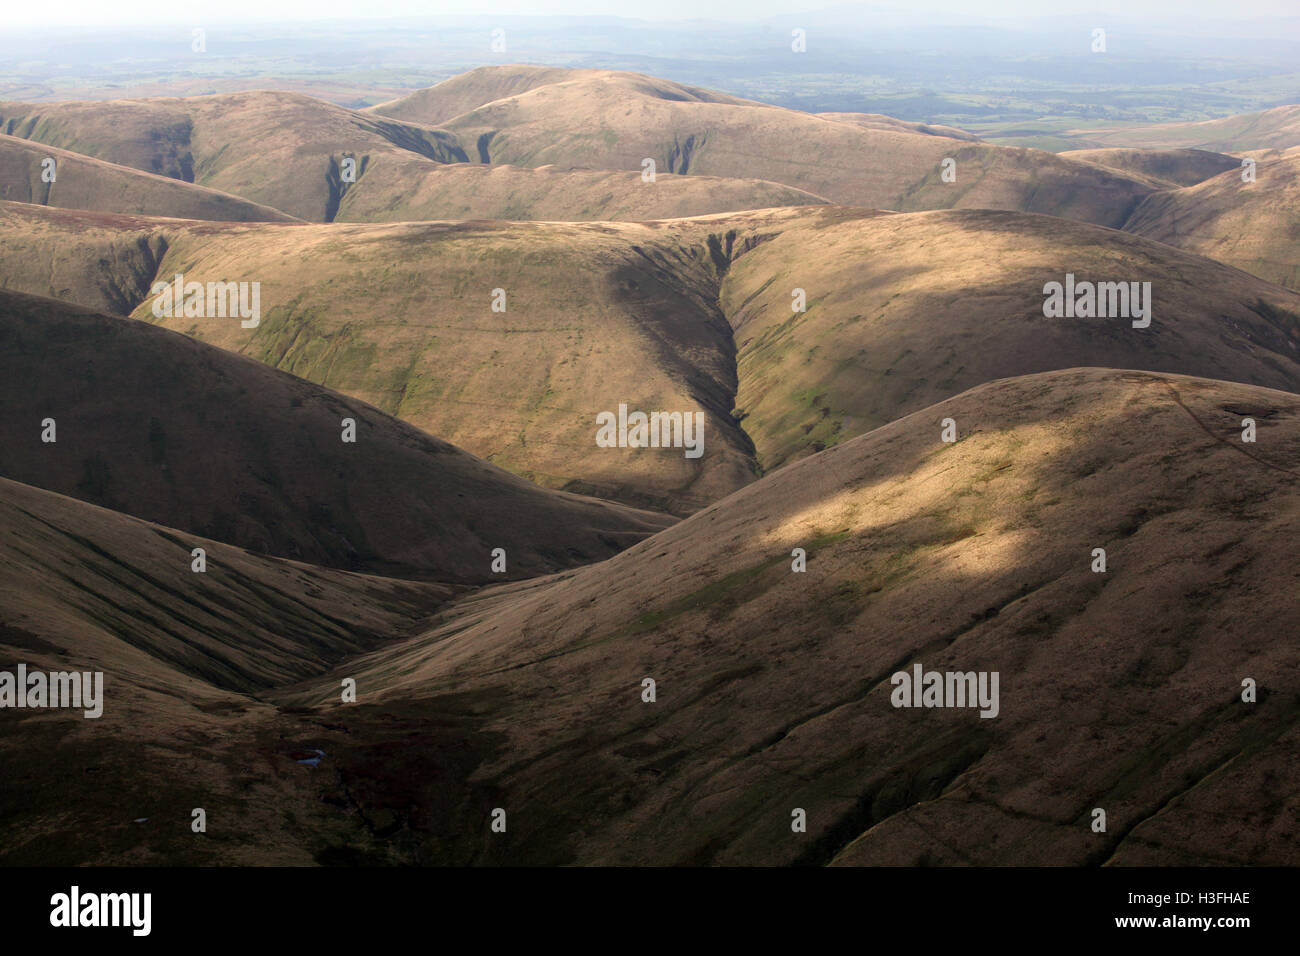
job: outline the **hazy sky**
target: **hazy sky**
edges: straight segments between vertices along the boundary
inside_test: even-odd
[[[846,5],[806,0],[556,0],[218,0],[59,0],[53,3],[6,4],[5,23],[48,27],[178,22],[191,23],[269,20],[364,19],[405,16],[469,15],[612,15],[651,20],[668,20],[697,18],[746,20]],[[1192,16],[1238,20],[1255,16],[1298,15],[1297,0],[1053,0],[908,0],[865,5],[905,10],[919,19],[927,12],[991,18],[1080,13],[1116,13],[1130,16],[1181,19]]]

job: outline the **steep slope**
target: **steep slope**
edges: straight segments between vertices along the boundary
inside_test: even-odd
[[[684,514],[725,496],[768,470],[991,379],[1081,365],[1145,368],[1300,390],[1300,296],[1227,267],[1126,233],[1039,216],[981,211],[888,214],[843,207],[811,206],[642,223],[442,223],[367,225],[228,225],[111,219],[24,206],[0,209],[0,248],[8,287],[48,296],[70,286],[137,290],[133,314],[361,399],[539,484]],[[262,315],[255,330],[223,318],[153,317],[149,286],[155,274],[167,280],[260,282]],[[1124,319],[1046,319],[1043,286],[1070,275],[1088,282],[1152,282],[1153,324],[1141,330]],[[597,447],[597,415],[630,411],[704,414],[703,454],[689,459],[680,448]],[[796,289],[803,289],[806,312],[794,313]]]
[[[1064,158],[1091,163],[1120,171],[1129,176],[1146,177],[1165,188],[1195,185],[1228,170],[1241,168],[1241,161],[1233,156],[1201,149],[1164,149],[1105,148],[1070,150],[1056,154]]]
[[[380,157],[419,155],[442,163],[468,160],[455,138],[444,132],[379,118],[299,94],[267,91],[255,91],[198,97],[105,101],[76,101],[48,104],[0,103],[0,131],[176,179],[198,183],[274,207],[301,219],[323,221],[331,219],[347,186],[341,173],[344,158],[354,157],[359,178],[368,163]]]
[[[528,576],[606,557],[668,523],[668,518],[599,501],[543,490],[364,404],[162,328],[5,291],[0,296],[0,434],[0,475],[253,550],[338,567],[469,583],[501,579],[491,571],[492,549],[506,549],[508,577]],[[355,442],[344,442],[344,418],[355,422]],[[47,419],[54,419],[54,442],[45,441]]]
[[[153,676],[183,675],[191,690],[200,682],[227,691],[253,692],[322,672],[331,664],[409,632],[456,592],[445,584],[404,581],[334,570],[263,555],[135,518],[0,477],[0,524],[3,528],[3,643],[19,648],[24,635],[41,639],[26,649],[49,652],[57,647],[75,647],[81,655],[121,666],[123,657],[148,656]],[[194,548],[204,548],[208,569],[200,574],[192,570]]]
[[[769,476],[607,562],[461,602],[436,629],[348,665],[375,697],[349,710],[332,703],[337,680],[322,677],[283,699],[317,704],[319,719],[343,725],[323,737],[360,809],[397,820],[387,840],[357,832],[351,847],[390,861],[506,863],[1237,864],[1299,864],[1300,656],[1291,637],[1300,626],[1293,544],[1300,529],[1300,396],[1256,387],[1138,372],[1083,368],[989,383]],[[914,668],[1000,675],[996,714],[986,720],[975,707],[920,709],[892,707],[893,675]],[[508,811],[507,835],[486,834],[492,807]],[[807,549],[807,572],[791,573],[792,548]],[[1241,442],[1243,416],[1258,422],[1257,442]],[[943,418],[956,419],[958,442],[940,441]],[[807,833],[791,832],[793,809],[807,811]],[[1246,678],[1258,683],[1258,702],[1241,700]],[[1090,828],[1096,807],[1108,815],[1104,834]],[[644,678],[656,681],[654,703],[642,701]],[[460,758],[452,769],[441,758],[454,743]],[[1105,572],[1094,572],[1097,547],[1106,550]]]
[[[717,267],[704,230],[691,219],[660,224],[466,223],[246,227],[136,220],[126,223],[30,207],[0,208],[0,250],[23,250],[23,255],[1,255],[8,287],[48,296],[70,286],[98,291],[127,284],[140,292],[128,308],[136,315],[352,395],[540,484],[686,514],[753,479],[752,446],[731,417],[736,383],[730,329],[717,306]],[[153,317],[149,286],[155,273],[165,280],[259,282],[262,315],[256,329],[231,320]],[[633,410],[705,415],[703,455],[687,458],[684,448],[597,447],[596,417],[621,405]],[[166,249],[140,282],[131,268],[118,278],[112,263],[146,258],[140,249]]]
[[[1107,229],[1016,213],[967,210],[840,220],[808,214],[789,221],[779,235],[735,260],[722,286],[721,305],[735,332],[738,372],[737,408],[764,469],[864,432],[971,387],[994,379],[1072,366],[1122,367],[1184,373],[1300,391],[1300,296],[1221,265]],[[1148,328],[1134,328],[1130,318],[1046,318],[1044,284],[1065,282],[1067,272],[1081,282],[1150,282],[1152,317]],[[792,290],[803,289],[807,311],[793,312]]]
[[[476,143],[481,161],[534,167],[551,164],[637,171],[646,157],[666,172],[768,180],[801,189],[838,203],[903,210],[962,207],[1018,209],[1118,226],[1151,186],[1098,166],[1066,160],[1041,151],[994,146],[930,133],[863,123],[860,113],[834,119],[766,105],[636,74],[607,71],[580,71],[558,78],[527,73],[526,91],[489,101],[441,124],[464,144]],[[409,99],[377,108],[392,115],[435,117],[443,111],[419,112]],[[946,158],[955,161],[955,181],[944,181],[942,166]],[[494,73],[486,84],[495,92],[502,75]],[[474,86],[476,70],[462,79],[462,85]],[[435,86],[427,98],[438,102]]]
[[[93,309],[120,314],[129,313],[147,297],[166,250],[169,232],[183,225],[173,220],[55,208],[0,201],[0,288],[60,299]]]
[[[103,212],[228,221],[289,221],[294,218],[281,212],[216,190],[152,174],[10,136],[0,135],[0,200]],[[42,177],[47,168],[52,169],[54,182],[45,182]]]
[[[1293,151],[1279,158],[1257,163],[1254,182],[1243,182],[1241,170],[1229,171],[1196,186],[1153,194],[1140,205],[1125,226],[1125,230],[1207,256],[1295,290],[1300,290],[1300,156],[1300,152]]]
[[[309,796],[286,802],[308,770],[293,758],[308,742],[294,722],[257,698],[273,685],[320,673],[343,658],[407,634],[453,592],[443,585],[406,582],[323,569],[248,552],[0,478],[0,666],[5,670],[102,672],[99,717],[86,720],[81,710],[3,710],[0,754],[7,782],[0,792],[0,860],[7,865],[82,865],[98,863],[251,862],[310,863],[315,816],[334,809]],[[211,836],[193,834],[190,828],[193,807],[207,811]],[[208,564],[204,574],[191,571],[191,548],[205,548]]]

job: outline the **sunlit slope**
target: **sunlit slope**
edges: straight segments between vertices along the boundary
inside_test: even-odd
[[[56,301],[0,292],[0,428],[0,475],[253,550],[336,567],[470,583],[533,575],[606,557],[668,523],[668,518],[594,500],[544,490],[364,404],[257,363],[141,322],[95,313]],[[506,552],[505,574],[492,571],[492,550]],[[343,441],[352,421],[355,441]]]
[[[44,154],[57,146],[162,176],[139,197],[114,195],[109,187],[121,179],[121,168],[97,164],[100,177],[117,168],[117,177],[93,191],[51,190],[49,204],[116,212],[237,220],[290,218],[270,210],[254,215],[261,202],[311,221],[396,221],[457,218],[578,220],[659,218],[824,201],[798,189],[754,179],[684,179],[664,173],[653,185],[641,183],[641,170],[479,169],[473,142],[465,150],[455,136],[426,126],[402,122],[368,111],[354,111],[296,93],[255,91],[199,97],[42,104],[0,103],[0,129],[15,134],[0,143],[26,152],[13,160],[19,185],[36,176],[38,185],[12,186],[3,198],[44,202],[38,160],[33,168],[26,153]],[[169,197],[186,195],[185,186],[163,187],[168,178],[209,186],[245,197],[244,208],[224,214],[191,201],[188,207]]]
[[[807,216],[788,222],[781,234],[735,260],[722,286],[721,304],[735,331],[739,375],[737,409],[765,470],[858,434],[986,381],[1058,368],[1089,365],[1171,371],[1300,391],[1300,296],[1216,263],[1106,229],[1043,217],[988,211],[957,211],[841,219]],[[1149,328],[1134,328],[1130,318],[1045,318],[1044,284],[1064,281],[1068,272],[1081,282],[1151,282],[1152,317]],[[795,312],[795,289],[803,290],[805,311]]]
[[[167,245],[169,231],[182,224],[174,221],[121,214],[65,210],[22,203],[0,201],[0,288],[57,298],[92,309],[127,314],[148,296]]]
[[[1294,540],[1300,529],[1300,396],[1257,387],[1138,372],[1086,368],[993,382],[779,471],[605,563],[463,603],[441,628],[353,664],[350,672],[379,699],[345,712],[331,702],[331,680],[312,681],[296,699],[319,701],[321,718],[342,721],[343,773],[364,808],[394,812],[404,829],[375,852],[451,862],[538,863],[1206,864],[1297,864],[1297,707],[1300,697]],[[894,673],[923,670],[999,673],[996,717],[982,718],[977,707],[901,708],[891,705]],[[444,818],[411,810],[472,778],[477,801]],[[365,772],[402,740],[401,781],[390,784]],[[433,774],[441,747],[431,736],[461,742],[455,773]],[[492,806],[509,811],[508,835],[482,836]],[[957,442],[940,441],[943,418],[957,421]],[[1241,442],[1244,416],[1257,422],[1256,443]],[[807,833],[791,832],[793,810],[807,811]],[[794,548],[807,550],[807,572],[791,571]],[[1107,832],[1092,831],[1093,808],[1106,810]],[[1255,704],[1241,699],[1245,679],[1259,686]],[[655,680],[655,703],[642,702],[646,677]]]
[[[473,69],[432,86],[368,108],[365,112],[424,125],[439,125],[492,102],[531,92],[537,88],[575,81],[602,81],[612,77],[629,80],[636,90],[654,96],[689,102],[715,102],[741,105],[754,102],[723,93],[644,75],[597,69],[575,69],[516,64],[501,64]]]
[[[530,70],[524,91],[488,101],[448,120],[443,108],[420,110],[415,105],[421,94],[376,109],[394,116],[421,117],[420,122],[437,121],[467,147],[474,143],[481,161],[534,167],[550,164],[639,171],[645,158],[653,159],[660,171],[769,180],[804,190],[838,203],[904,210],[957,207],[1005,208],[1044,213],[1117,226],[1151,185],[1092,164],[1072,162],[1041,151],[1002,147],[864,120],[860,114],[820,116],[763,104],[633,73],[583,70],[557,77],[549,70],[542,81]],[[502,73],[495,69],[484,80],[494,93],[502,84]],[[942,164],[951,158],[956,179],[944,181]],[[478,70],[446,83],[470,86]],[[438,87],[432,88],[424,102],[436,102]],[[456,93],[458,106],[473,101]]]
[[[1196,186],[1153,194],[1144,201],[1125,225],[1125,230],[1207,256],[1295,290],[1300,288],[1300,154],[1296,150],[1279,158],[1260,161],[1253,171],[1254,181],[1243,180],[1242,169],[1231,170]]]
[[[5,133],[231,193],[306,220],[332,220],[344,190],[343,160],[354,158],[359,181],[368,163],[382,157],[417,155],[440,162],[464,161],[468,158],[454,137],[446,133],[365,114],[297,93],[252,91],[208,96],[105,101],[74,101],[46,104],[0,103],[0,129]]]
[[[820,197],[779,184],[756,180],[656,173],[652,181],[645,181],[641,171],[565,169],[550,166],[534,169],[506,165],[436,164],[419,157],[394,157],[375,162],[360,181],[345,193],[335,220],[365,222],[466,219],[548,220],[553,221],[642,220],[685,217],[738,210],[825,203]]]
[[[539,484],[684,514],[725,496],[761,473],[991,379],[1081,365],[1154,369],[1300,390],[1300,296],[1230,268],[1126,233],[1040,216],[984,211],[889,214],[844,207],[808,206],[642,223],[441,223],[365,225],[225,225],[95,217],[13,205],[0,209],[0,247],[23,251],[4,260],[5,285],[32,293],[127,302],[118,308],[353,396]],[[1135,330],[1132,318],[1045,318],[1043,286],[1069,274],[1081,282],[1151,282],[1152,326]],[[253,330],[232,319],[152,315],[151,282],[187,280],[260,283],[261,317]],[[684,448],[598,447],[597,415],[633,411],[704,414],[705,438],[701,457],[687,457]]]
[[[731,418],[736,383],[729,326],[717,306],[716,264],[695,225],[433,223],[226,231],[217,239],[196,228],[174,236],[159,274],[181,273],[198,282],[213,279],[261,281],[263,316],[257,329],[244,330],[239,323],[173,318],[162,324],[365,400],[425,430],[541,484],[685,512],[730,492],[754,477],[749,441]],[[596,446],[597,415],[627,410],[702,415],[705,420],[703,454],[687,458],[684,448],[604,448]],[[151,305],[136,309],[137,318],[152,319]]]
[[[881,129],[902,132],[908,132],[947,137],[975,142],[979,142],[980,138],[973,133],[951,126],[902,120],[882,114],[849,112],[827,112],[814,115],[825,119],[853,124],[869,129]]]
[[[18,138],[0,135],[0,200],[105,212],[226,221],[288,221],[293,218],[275,209],[208,188],[149,173]]]
[[[0,248],[24,252],[3,258],[3,284],[13,289],[123,310],[359,398],[539,484],[686,513],[753,480],[752,447],[731,417],[736,383],[730,330],[717,305],[718,271],[726,259],[707,242],[711,227],[692,220],[645,224],[448,223],[271,227],[106,219],[11,204],[0,208]],[[244,329],[239,320],[153,316],[150,288],[155,275],[170,283],[178,273],[192,282],[259,282],[261,314],[257,328]],[[703,454],[688,459],[683,448],[598,448],[596,417],[627,410],[705,415]]]

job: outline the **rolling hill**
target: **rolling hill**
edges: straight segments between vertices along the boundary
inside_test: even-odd
[[[1074,366],[1097,366],[1179,372],[1300,392],[1300,296],[1216,263],[1100,227],[1017,213],[962,210],[842,220],[807,215],[792,219],[780,234],[734,261],[721,288],[721,305],[734,331],[738,370],[737,411],[764,470],[867,431],[987,381]],[[1149,328],[1134,328],[1131,319],[1045,318],[1044,284],[1065,281],[1066,272],[1091,282],[1151,282],[1152,317]],[[791,289],[805,290],[807,311],[793,313]]]
[[[376,162],[359,182],[345,194],[334,220],[342,222],[384,222],[418,220],[540,220],[544,221],[643,220],[673,218],[770,207],[826,203],[821,198],[796,189],[760,180],[655,173],[654,182],[644,182],[639,172],[556,168],[551,165],[535,169],[503,165],[456,164],[436,165],[419,157]]]
[[[0,292],[0,400],[7,412],[0,423],[0,475],[253,551],[337,567],[466,584],[525,577],[609,556],[670,522],[664,516],[541,489],[366,405],[241,357],[141,322],[95,313],[55,301]],[[490,570],[495,547],[507,552],[505,575]],[[344,418],[355,422],[355,442],[344,442]],[[54,442],[45,442],[46,419],[54,419]]]
[[[731,417],[736,376],[728,324],[717,308],[717,268],[704,232],[692,219],[655,224],[429,223],[250,228],[99,217],[11,205],[0,209],[0,252],[23,249],[23,256],[0,255],[5,287],[78,300],[82,289],[93,307],[104,308],[102,290],[128,287],[136,297],[120,310],[154,322],[149,294],[152,278],[260,282],[262,316],[255,330],[233,320],[162,319],[168,327],[357,397],[539,484],[685,514],[753,480],[752,445]],[[632,409],[706,415],[704,456],[687,459],[683,449],[598,448],[595,417],[622,404]],[[493,312],[494,289],[503,289],[505,312]]]
[[[47,202],[39,180],[39,158],[60,145],[124,165],[114,166],[62,150],[59,154],[74,165],[67,171],[92,170],[100,177],[93,187],[78,187],[65,198],[55,189],[49,204],[100,211],[229,220],[402,221],[425,219],[648,219],[825,201],[800,190],[754,179],[686,178],[664,174],[653,184],[642,184],[640,171],[536,170],[505,166],[488,169],[472,163],[453,135],[287,93],[255,91],[193,98],[44,104],[0,104],[0,127],[29,138],[5,137],[0,146],[19,154],[8,160],[16,176],[5,199]],[[248,198],[222,216],[215,191],[189,189],[175,182],[198,182]],[[162,175],[130,178],[124,166]],[[355,160],[354,177],[346,176],[342,164],[349,155]],[[265,203],[293,212],[293,217],[256,204]]]
[[[57,495],[0,479],[1,647],[36,667],[104,670],[104,718],[35,711],[8,713],[23,731],[0,736],[9,781],[0,804],[5,863],[826,864],[927,865],[1295,865],[1300,859],[1294,779],[1300,663],[1285,636],[1299,627],[1293,547],[1300,517],[1300,396],[1184,376],[1079,368],[990,383],[783,469],[605,562],[467,595],[439,608],[446,589],[316,569],[207,542],[214,562],[202,580],[188,571],[184,535]],[[894,674],[923,670],[999,674],[998,694],[979,707],[896,708]],[[207,808],[209,836],[189,832],[191,807]],[[1240,442],[1243,415],[1258,421],[1256,444]],[[357,681],[358,703],[339,702],[343,677]],[[509,813],[506,834],[488,832],[495,807]],[[958,421],[958,441],[940,441],[941,419]],[[792,549],[807,550],[806,572],[791,572]],[[1091,830],[1094,808],[1106,810],[1106,832]],[[792,832],[793,810],[805,812],[808,832]],[[1241,699],[1245,679],[1258,683],[1256,703]],[[1094,571],[1096,547],[1106,549],[1106,571]],[[645,677],[655,680],[655,701],[643,700]]]
[[[866,129],[875,129],[899,132],[907,132],[946,137],[980,143],[980,137],[965,130],[945,125],[902,120],[882,114],[846,112],[823,112],[814,115],[828,120],[856,125]]]
[[[1041,151],[985,145],[956,130],[958,137],[933,134],[944,130],[853,114],[812,115],[637,74],[595,70],[567,72],[528,67],[483,68],[371,109],[374,114],[423,124],[438,123],[483,162],[535,167],[549,164],[638,171],[644,158],[653,158],[661,172],[764,179],[804,190],[838,203],[901,210],[983,207],[1031,211],[1117,226],[1151,186],[1106,168],[1070,161]],[[946,158],[955,161],[956,181],[943,182],[941,165]]]
[[[991,145],[956,128],[851,112],[811,114],[626,71],[502,65],[481,68],[364,111],[268,90],[166,99],[0,105],[0,667],[103,673],[103,717],[56,709],[0,709],[0,865],[541,865],[1300,866],[1300,569],[1294,560],[1300,523],[1300,106],[1195,124],[1087,132],[1100,147],[1060,154]],[[700,443],[605,441],[597,425],[642,413],[696,422]],[[1049,317],[1048,288],[1104,282],[1125,314]],[[948,676],[948,706],[895,690],[928,671]],[[220,290],[256,289],[253,316],[212,314]],[[155,308],[172,282],[199,284],[189,310]],[[1239,154],[1259,159],[1256,182],[1241,183]],[[41,182],[44,158],[58,159],[58,181]]]
[[[308,681],[277,699],[315,705],[318,720],[342,724],[323,737],[357,806],[393,822],[382,839],[359,829],[344,850],[381,862],[648,864],[1131,865],[1300,863],[1294,778],[1300,662],[1285,636],[1300,626],[1293,547],[1300,517],[1300,397],[1290,393],[1174,375],[1077,368],[989,383],[770,475],[607,562],[462,599],[432,631],[351,662],[348,671],[376,693],[366,706],[345,709],[332,702],[331,678]],[[1000,674],[996,715],[986,720],[975,707],[918,709],[891,707],[892,675],[914,669]],[[508,810],[508,833],[488,834],[491,807]],[[1242,416],[1258,421],[1257,443],[1241,442]],[[807,549],[807,572],[792,573],[792,548]],[[957,442],[940,441],[941,419],[958,422]],[[793,809],[807,811],[807,833],[791,832]],[[1258,682],[1258,702],[1242,701],[1244,679]],[[1093,808],[1106,810],[1107,831],[1092,831]],[[644,678],[656,681],[656,701],[642,700]],[[1106,550],[1106,571],[1094,571],[1096,547]],[[440,758],[455,747],[455,768]]]
[[[102,212],[223,221],[291,221],[293,217],[267,207],[219,191],[122,166],[10,136],[0,135],[0,200]],[[42,180],[45,160],[53,160],[53,183]]]
[[[599,76],[603,71],[514,64],[505,64],[477,68],[450,78],[432,87],[425,88],[367,108],[367,112],[404,121],[437,126],[491,102],[528,92],[538,87],[579,78]],[[737,102],[737,98],[725,96],[726,100]]]
[[[1295,290],[1300,290],[1300,166],[1300,151],[1292,151],[1279,158],[1258,162],[1253,183],[1243,181],[1240,169],[1226,172],[1196,186],[1156,193],[1144,200],[1126,224],[1125,230],[1209,257]]]
[[[655,159],[658,173],[702,175],[744,183],[668,187],[693,192],[693,200],[644,209],[640,180],[628,178],[637,198],[620,195],[612,180],[568,174],[572,200],[540,203],[538,193],[556,193],[557,179],[513,172],[494,180],[470,211],[499,219],[527,215],[594,218],[605,201],[620,215],[651,217],[789,203],[775,195],[779,185],[838,203],[902,210],[981,207],[1030,211],[1116,226],[1153,187],[1149,179],[1039,151],[986,145],[964,131],[859,113],[809,114],[628,72],[495,66],[476,70],[366,111],[351,110],[295,93],[255,91],[197,97],[39,104],[0,103],[0,132],[224,191],[310,221],[334,221],[353,192],[359,218],[412,219],[449,210],[447,200],[432,201],[444,177],[438,165],[467,163],[640,173],[644,158]],[[343,174],[346,157],[357,160],[354,183]],[[944,161],[953,160],[956,180],[945,180]],[[459,183],[478,175],[461,170]]]
[[[1072,160],[1086,162],[1120,171],[1132,177],[1145,177],[1160,189],[1194,185],[1230,169],[1240,169],[1242,163],[1236,157],[1201,149],[1160,149],[1110,148],[1106,149],[1088,149],[1064,151],[1056,155]]]
[[[83,711],[4,709],[0,749],[7,781],[0,795],[0,861],[7,865],[153,864],[171,861],[312,863],[311,853],[296,843],[282,794],[307,767],[296,764],[296,722],[259,698],[277,684],[321,673],[346,657],[409,633],[455,590],[442,585],[359,575],[258,555],[0,477],[0,655],[7,671],[19,660],[31,671],[101,671],[100,717],[84,719]],[[190,831],[195,806],[210,814],[211,839]],[[202,575],[191,570],[191,548],[204,547],[209,565]],[[293,805],[309,833],[313,804],[304,799]]]
[[[196,97],[103,101],[73,101],[49,104],[0,103],[0,131],[130,167],[228,192],[306,220],[329,221],[348,185],[343,180],[342,163],[349,155],[356,160],[358,181],[369,163],[385,157],[419,155],[440,163],[467,160],[455,138],[443,132],[371,116],[293,92],[253,91]]]
[[[841,207],[811,206],[642,223],[223,224],[101,217],[13,205],[0,209],[0,250],[23,250],[5,258],[5,286],[43,296],[83,287],[95,308],[104,289],[131,291],[122,310],[357,398],[541,485],[687,515],[741,487],[762,473],[993,379],[1085,364],[1177,372],[1300,391],[1300,296],[1217,263],[1117,231],[1040,216],[973,210],[888,214]],[[179,274],[191,281],[260,282],[262,315],[255,330],[232,320],[152,316],[149,283]],[[1151,282],[1152,326],[1136,330],[1129,319],[1046,319],[1043,286],[1068,274],[1093,282]],[[596,417],[623,404],[630,410],[703,413],[706,439],[698,460],[672,448],[600,448],[595,443]],[[495,289],[504,290],[505,313],[492,311]],[[804,290],[806,312],[793,312],[795,289]]]

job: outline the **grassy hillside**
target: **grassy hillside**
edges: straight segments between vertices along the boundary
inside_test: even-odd
[[[1160,149],[1111,148],[1071,150],[1056,154],[1064,158],[1091,163],[1120,171],[1135,178],[1147,177],[1157,186],[1164,188],[1194,185],[1230,169],[1240,169],[1241,162],[1236,157],[1201,149]]]
[[[657,172],[653,182],[643,182],[642,172],[566,169],[550,166],[534,169],[505,165],[433,164],[418,158],[377,161],[345,196],[336,217],[337,221],[372,222],[413,220],[494,219],[558,221],[637,220],[675,218],[748,209],[825,203],[823,199],[800,190],[760,180],[697,176],[680,176]]]
[[[6,286],[48,296],[67,288],[134,288],[133,314],[358,398],[538,484],[686,514],[741,488],[760,473],[992,379],[1083,364],[1189,373],[1292,390],[1300,389],[1300,296],[1232,269],[1125,233],[1044,217],[984,211],[884,214],[840,207],[815,206],[643,223],[440,223],[365,225],[226,225],[114,219],[26,207],[0,209],[0,247],[24,250],[6,261]],[[255,330],[224,319],[153,318],[147,289],[154,274],[169,279],[179,272],[192,281],[260,281],[262,318]],[[1152,282],[1152,327],[1135,330],[1128,319],[1046,319],[1042,287],[1068,273],[1094,282]],[[680,448],[597,448],[596,416],[624,404],[631,410],[704,413],[706,425],[703,457],[689,460]],[[804,289],[806,312],[793,312],[793,290]],[[505,291],[505,312],[492,311],[495,288]]]
[[[1253,182],[1243,182],[1241,168],[1234,168],[1199,185],[1153,194],[1139,206],[1124,228],[1128,231],[1213,258],[1292,289],[1300,289],[1300,152],[1292,151],[1280,158],[1258,161]]]
[[[7,413],[0,422],[0,475],[251,550],[331,566],[470,584],[501,579],[491,571],[491,551],[503,547],[508,557],[505,577],[528,576],[606,557],[668,523],[666,518],[594,500],[545,491],[366,405],[254,362],[145,323],[99,314],[58,302],[6,292],[0,293],[0,396]],[[356,442],[343,442],[344,418],[355,421]],[[54,418],[56,442],[43,442],[44,420]]]
[[[441,125],[490,103],[530,92],[541,87],[575,81],[599,81],[608,77],[627,77],[652,95],[663,95],[687,102],[711,102],[744,104],[753,102],[726,94],[648,76],[595,69],[570,69],[518,64],[504,64],[476,68],[448,79],[438,84],[368,108],[367,112],[425,125]]]
[[[721,303],[735,334],[739,382],[736,403],[764,470],[857,435],[966,389],[994,379],[1072,366],[1120,367],[1184,373],[1300,391],[1300,296],[1215,263],[1096,226],[1012,213],[971,210],[837,220],[809,215],[790,220],[780,235],[736,259],[722,287]],[[1067,271],[1083,282],[1151,282],[1151,327],[1138,330],[1128,318],[1045,318],[1043,287],[1048,281],[1064,282]],[[806,312],[792,311],[792,289],[805,290]]]
[[[0,794],[0,861],[7,865],[156,864],[162,862],[311,863],[312,815],[340,814],[303,788],[311,773],[293,757],[311,742],[310,731],[260,699],[272,686],[323,672],[346,657],[406,635],[454,592],[445,586],[358,575],[267,557],[0,478],[0,655],[8,671],[21,661],[32,671],[102,671],[101,717],[85,720],[82,710],[5,710],[0,752],[8,781]],[[211,828],[206,836],[189,830],[193,807],[205,808]],[[191,572],[191,548],[205,547],[209,564],[205,574]]]
[[[638,174],[646,157],[655,160],[658,172],[746,180],[746,185],[697,189],[692,203],[641,211],[638,215],[727,211],[738,203],[769,206],[775,197],[736,198],[754,192],[753,179],[775,183],[839,203],[904,210],[981,207],[1031,211],[1117,226],[1152,187],[1150,181],[1039,151],[986,145],[963,131],[860,113],[809,114],[630,72],[497,66],[474,71],[367,111],[354,111],[295,93],[256,91],[198,97],[41,104],[0,103],[0,131],[233,193],[311,221],[332,221],[355,191],[359,218],[409,219],[441,213],[441,206],[419,198],[440,175],[436,165],[472,161],[494,165],[580,167]],[[508,219],[526,215],[549,181],[515,173],[517,185],[493,181],[494,205],[479,199],[475,212]],[[628,201],[575,177],[565,188],[579,194],[534,214],[589,218],[608,200],[621,218]],[[343,175],[344,159],[356,159],[355,183]],[[955,180],[944,179],[945,160],[955,162]],[[717,204],[703,205],[712,191],[720,192]]]
[[[289,221],[294,218],[281,212],[219,191],[152,174],[10,136],[0,135],[0,200],[94,211],[222,221]],[[42,180],[46,160],[53,160],[53,183]]]
[[[343,778],[365,810],[393,814],[399,829],[382,842],[359,833],[354,844],[382,858],[484,863],[1242,864],[1300,863],[1291,777],[1300,691],[1300,665],[1282,636],[1300,627],[1291,554],[1300,519],[1300,398],[1290,393],[1179,376],[1088,368],[992,382],[771,475],[608,562],[461,602],[429,633],[370,655],[351,667],[380,699],[348,712],[329,702],[331,679],[312,681],[286,699],[318,702],[320,718],[344,723],[328,742],[340,748]],[[917,664],[927,670],[999,672],[998,716],[984,720],[975,709],[895,709],[891,676]],[[468,792],[421,774],[454,739],[464,750],[454,780],[474,779]],[[509,835],[490,840],[481,835],[490,807],[508,808]],[[445,816],[405,808],[425,806],[451,790],[462,802]],[[1244,414],[1260,423],[1257,444],[1240,442]],[[384,779],[369,773],[384,753],[401,757]],[[960,440],[940,442],[940,419],[955,418]],[[808,833],[791,833],[792,808],[807,810]],[[791,573],[791,550],[807,549],[807,572]],[[1241,701],[1242,679],[1258,681],[1258,703]],[[1106,809],[1108,831],[1091,832],[1092,808]],[[656,702],[641,701],[643,678],[656,680]],[[1095,574],[1093,548],[1106,549],[1107,571]]]
[[[347,186],[341,173],[344,158],[355,158],[359,177],[368,163],[384,157],[418,155],[440,162],[464,161],[468,158],[454,137],[446,133],[368,115],[296,93],[253,91],[196,97],[106,101],[74,101],[50,104],[0,103],[0,131],[165,176],[222,190],[310,221],[330,221]]]
[[[118,236],[109,222],[86,223],[61,212],[11,207],[0,220],[0,247],[25,248],[25,260],[6,260],[6,286],[39,294],[58,294],[54,289],[118,284],[97,276],[122,248],[133,252],[153,238],[164,253],[153,271],[169,280],[179,272],[192,281],[260,281],[262,315],[259,327],[245,330],[238,321],[177,318],[163,320],[168,327],[354,396],[540,484],[685,513],[724,495],[753,479],[752,446],[731,417],[736,383],[729,325],[717,306],[717,269],[704,231],[692,219],[661,224],[442,223],[214,229],[206,224],[127,224]],[[704,455],[692,460],[679,448],[598,448],[595,417],[622,404],[630,409],[706,415]],[[146,277],[134,307],[136,317],[153,321]],[[493,312],[494,288],[505,290],[505,312]]]
[[[638,171],[644,158],[654,158],[660,170],[676,173],[764,179],[805,190],[838,203],[904,210],[961,207],[1005,208],[1045,213],[1116,226],[1151,187],[1111,170],[1065,160],[1044,152],[981,144],[963,133],[961,139],[924,132],[912,124],[884,123],[859,114],[816,115],[780,108],[632,73],[586,70],[563,74],[520,67],[520,92],[496,98],[508,84],[504,67],[470,73],[375,110],[382,114],[439,123],[465,144],[476,143],[481,161],[536,167],[552,163]],[[955,160],[956,180],[943,181],[941,165],[945,159]],[[479,99],[482,103],[448,120],[447,113]],[[450,99],[444,101],[437,91],[451,83]]]

